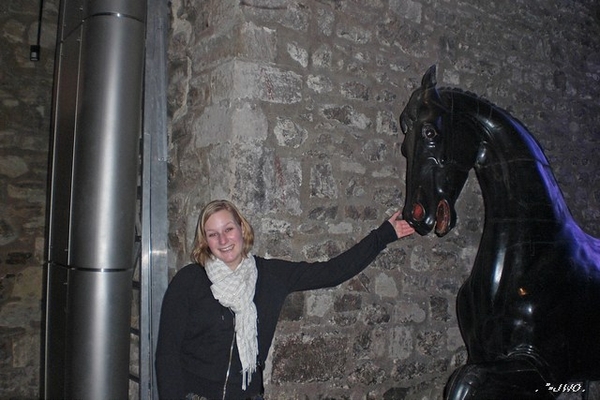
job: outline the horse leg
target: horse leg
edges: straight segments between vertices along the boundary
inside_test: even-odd
[[[454,372],[447,383],[444,393],[444,400],[504,400],[508,399],[531,400],[548,400],[555,399],[554,395],[548,390],[545,380],[538,369],[526,359],[505,359],[494,362],[489,362],[464,365]]]

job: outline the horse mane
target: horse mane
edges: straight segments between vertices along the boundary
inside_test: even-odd
[[[524,130],[531,134],[528,128],[516,117],[509,111],[501,107],[489,100],[468,90],[464,90],[459,88],[451,87],[440,87],[438,90],[441,96],[448,94],[450,95],[455,94],[464,95],[484,104],[492,109],[497,111],[511,119],[521,126],[522,126]]]
[[[447,93],[453,94],[456,93],[470,97],[478,101],[483,103],[491,108],[497,109],[507,114],[513,116],[508,111],[498,106],[494,103],[487,99],[470,91],[458,88],[452,87],[441,87],[438,89],[441,95]]]

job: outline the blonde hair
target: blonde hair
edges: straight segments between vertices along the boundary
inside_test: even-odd
[[[229,211],[232,215],[235,221],[242,229],[242,234],[244,245],[242,251],[242,256],[246,257],[252,248],[254,241],[254,237],[253,228],[247,220],[241,213],[234,204],[226,200],[214,200],[207,204],[202,211],[199,218],[196,230],[194,245],[191,256],[192,261],[204,266],[207,260],[213,256],[206,239],[205,225],[207,220],[216,213],[223,210]]]

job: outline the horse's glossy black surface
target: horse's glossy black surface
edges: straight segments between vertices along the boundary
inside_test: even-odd
[[[456,224],[455,202],[467,178],[469,170],[474,168],[481,188],[485,209],[484,228],[477,256],[470,275],[464,283],[457,296],[458,321],[468,353],[468,363],[454,372],[446,387],[445,399],[525,399],[552,398],[557,394],[548,389],[570,381],[600,380],[600,242],[581,230],[572,217],[541,148],[524,126],[505,111],[471,93],[449,88],[436,89],[435,65],[424,75],[421,86],[413,93],[400,118],[401,127],[405,135],[402,150],[407,159],[406,198],[403,216],[422,236],[433,231],[439,236],[447,234]]]

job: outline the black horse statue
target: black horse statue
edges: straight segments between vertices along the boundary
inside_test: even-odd
[[[422,236],[434,231],[440,237],[446,235],[456,224],[455,202],[465,183],[470,169],[474,168],[480,186],[485,209],[484,227],[476,259],[470,274],[457,294],[458,323],[468,352],[467,364],[454,371],[445,388],[444,399],[551,399],[566,391],[584,391],[586,382],[600,379],[600,241],[583,232],[572,217],[541,148],[525,127],[505,111],[471,93],[451,88],[436,88],[435,65],[423,77],[421,87],[414,91],[400,118],[400,125],[405,136],[401,150],[407,159],[406,198],[403,216]]]

